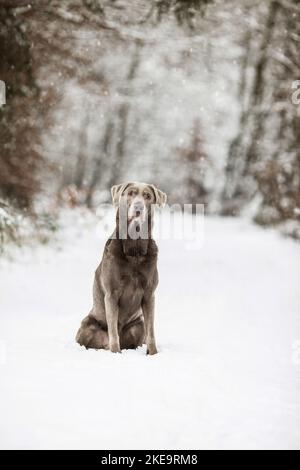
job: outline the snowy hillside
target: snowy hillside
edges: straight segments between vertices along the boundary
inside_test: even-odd
[[[145,356],[145,348],[116,355],[105,351],[87,351],[76,344],[74,338],[80,322],[91,306],[93,273],[101,256],[104,240],[100,238],[93,221],[80,225],[74,223],[64,229],[60,246],[44,246],[33,252],[29,249],[15,254],[14,261],[0,260],[0,368],[1,378],[0,401],[0,448],[81,448],[110,449],[275,448],[300,448],[300,355],[296,350],[300,335],[300,299],[299,295],[300,257],[299,245],[272,232],[266,232],[241,220],[206,218],[205,243],[201,250],[187,249],[185,241],[159,241],[160,251],[159,267],[160,283],[157,293],[156,326],[159,354],[152,357]]]

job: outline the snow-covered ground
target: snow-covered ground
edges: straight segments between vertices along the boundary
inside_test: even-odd
[[[145,348],[116,355],[106,351],[87,351],[76,344],[74,338],[81,319],[90,309],[93,273],[101,256],[104,240],[100,239],[93,220],[78,225],[73,217],[66,224],[61,242],[53,245],[16,252],[13,261],[2,259],[0,263],[0,371],[1,377],[0,400],[0,447],[5,448],[184,449],[199,448],[300,448],[300,300],[299,291],[300,269],[300,246],[270,231],[264,231],[242,220],[206,218],[204,246],[200,249],[188,249],[184,241],[160,241],[160,283],[157,293],[156,326],[159,354],[153,357],[145,356]]]

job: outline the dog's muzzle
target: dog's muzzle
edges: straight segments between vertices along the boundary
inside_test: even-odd
[[[138,217],[143,214],[144,210],[145,210],[145,206],[144,205],[141,201],[136,201],[138,202],[134,202],[133,207],[133,212],[135,217]]]

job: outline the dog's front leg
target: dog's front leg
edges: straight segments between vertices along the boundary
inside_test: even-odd
[[[142,308],[145,322],[146,336],[147,354],[152,355],[156,354],[157,352],[155,337],[154,330],[154,317],[155,299],[154,295],[143,299]]]
[[[121,352],[120,345],[118,330],[118,307],[116,299],[110,294],[106,294],[104,299],[105,301],[106,318],[108,327],[109,349],[113,352]]]

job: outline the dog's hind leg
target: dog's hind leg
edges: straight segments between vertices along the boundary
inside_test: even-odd
[[[108,335],[107,331],[103,328],[95,318],[89,315],[82,321],[80,328],[77,333],[76,340],[81,346],[85,346],[88,350],[89,348],[96,349],[108,349]]]
[[[135,349],[139,346],[143,345],[144,336],[145,336],[144,322],[142,319],[132,324],[126,325],[122,331],[120,337],[120,345],[121,349]]]

